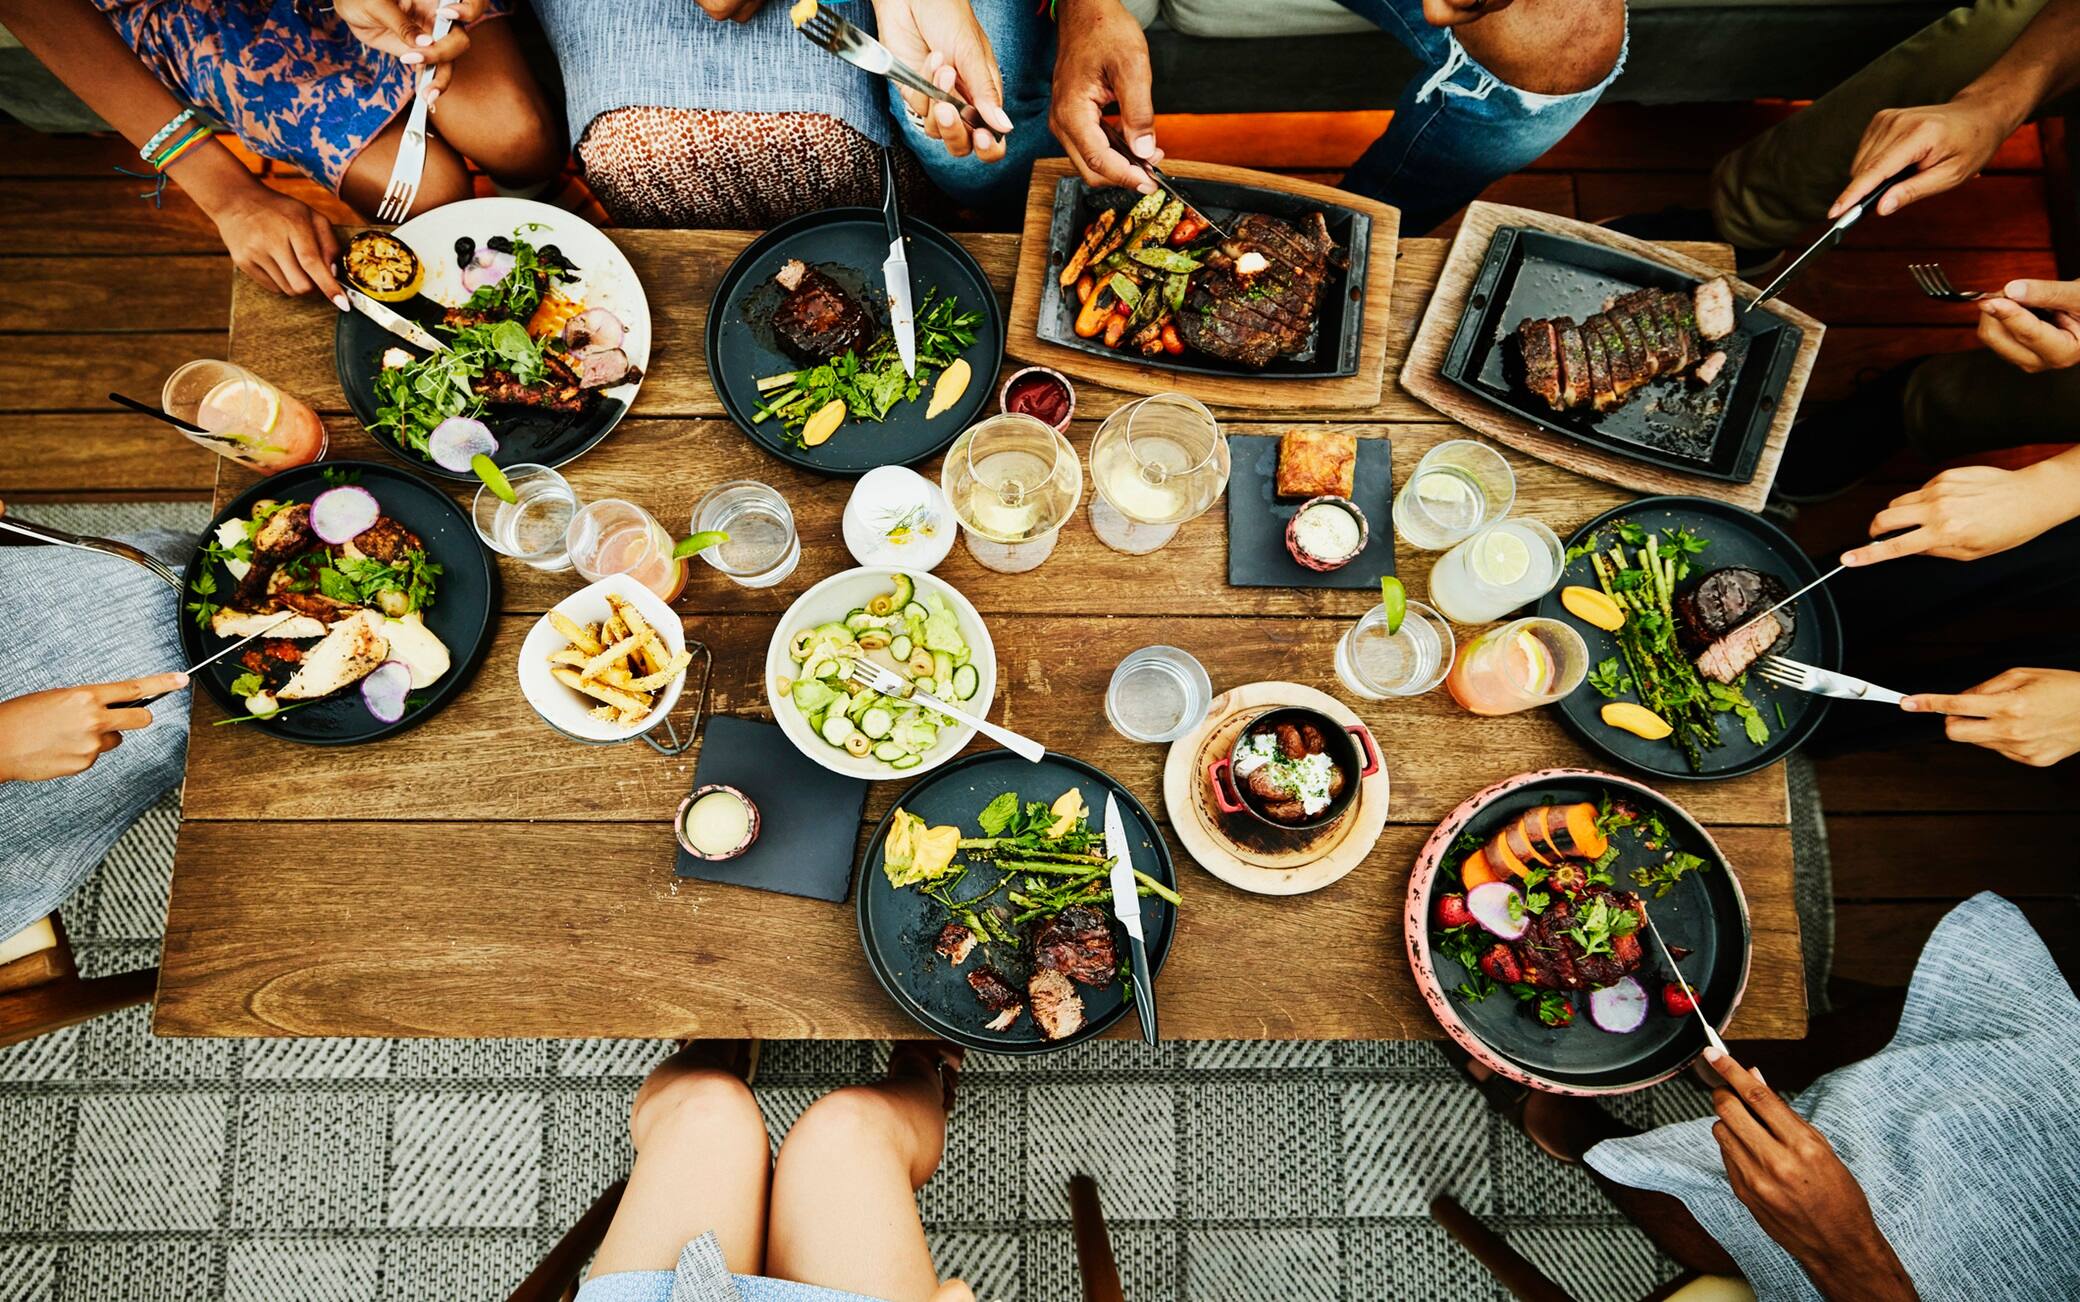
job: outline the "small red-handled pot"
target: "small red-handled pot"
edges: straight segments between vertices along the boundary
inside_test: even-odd
[[[1315,710],[1304,707],[1276,707],[1253,717],[1239,732],[1227,755],[1209,764],[1207,772],[1217,805],[1224,814],[1245,814],[1270,827],[1287,830],[1310,830],[1329,826],[1342,817],[1355,802],[1363,780],[1379,772],[1382,765],[1377,743],[1363,724],[1344,725]],[[1254,734],[1282,723],[1314,725],[1324,740],[1324,751],[1346,778],[1343,790],[1320,811],[1298,823],[1271,818],[1245,781],[1238,781],[1232,767],[1246,740]]]

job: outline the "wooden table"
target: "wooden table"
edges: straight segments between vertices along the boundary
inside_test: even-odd
[[[471,688],[425,725],[383,743],[347,749],[298,747],[231,725],[208,697],[198,696],[154,1027],[168,1035],[905,1037],[920,1033],[876,985],[860,953],[853,907],[673,878],[672,809],[690,786],[695,758],[665,759],[639,744],[600,750],[559,739],[522,702],[515,677],[516,648],[536,616],[577,584],[502,561],[504,608],[490,653]],[[1393,776],[1391,822],[1367,862],[1334,887],[1299,898],[1256,897],[1221,884],[1173,847],[1186,904],[1161,988],[1165,1031],[1178,1038],[1437,1038],[1441,1033],[1416,993],[1403,950],[1401,901],[1411,860],[1431,827],[1474,789],[1516,771],[1594,762],[1547,712],[1477,719],[1439,692],[1389,705],[1355,703],[1380,740]],[[994,717],[1112,772],[1159,813],[1162,748],[1125,742],[1107,726],[1100,701],[1112,667],[1128,651],[1157,641],[1183,646],[1203,660],[1217,687],[1281,677],[1334,689],[1334,640],[1374,599],[1361,592],[1227,587],[1224,514],[1218,509],[1187,525],[1167,549],[1143,559],[1107,551],[1079,518],[1041,569],[1013,577],[980,570],[960,547],[938,573],[971,597],[989,623],[1001,665]],[[657,340],[636,416],[565,472],[582,497],[629,496],[678,529],[703,489],[724,478],[757,477],[779,488],[795,508],[804,546],[799,572],[774,590],[746,591],[699,565],[680,605],[716,654],[715,710],[765,717],[759,670],[778,615],[807,585],[849,564],[837,527],[849,482],[811,478],[762,454],[724,418],[700,361],[705,309],[717,279],[749,235],[616,230],[653,303]],[[1780,768],[1712,785],[1669,784],[1738,866],[1753,914],[1753,972],[1735,1035],[1797,1038],[1806,1027],[1785,778]],[[350,418],[333,371],[331,308],[263,293],[241,279],[233,296],[232,356],[325,411],[336,455],[386,457]],[[1379,407],[1363,412],[1223,413],[1232,432],[1272,433],[1314,420],[1393,440],[1400,470],[1458,430],[1389,382]],[[1625,494],[1513,453],[1519,501],[1563,535]],[[1395,374],[1445,251],[1441,240],[1402,243],[1387,372]],[[1007,296],[1017,237],[962,236]],[[1080,385],[1077,442],[1126,395]],[[873,786],[864,813],[871,827],[902,789],[894,782]],[[1429,557],[1403,548],[1398,564],[1420,596]],[[216,489],[219,505],[251,480],[227,462]]]

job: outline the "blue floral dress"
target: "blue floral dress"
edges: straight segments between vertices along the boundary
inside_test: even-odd
[[[311,0],[93,0],[119,35],[178,97],[217,116],[255,153],[290,164],[336,191],[355,158],[411,101],[415,71],[394,56],[364,46],[335,13]],[[484,17],[501,17],[511,11],[511,0],[490,0]]]

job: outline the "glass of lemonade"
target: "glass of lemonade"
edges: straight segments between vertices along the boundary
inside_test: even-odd
[[[1117,408],[1099,427],[1090,448],[1091,475],[1096,492],[1089,507],[1094,532],[1107,547],[1128,554],[1145,554],[1168,544],[1183,523],[1198,516],[1218,500],[1230,477],[1230,458],[1226,440],[1210,410],[1194,398],[1176,393],[1150,396]]]
[[[573,567],[567,543],[568,528],[578,508],[578,499],[568,483],[555,469],[532,463],[503,467],[517,500],[509,503],[492,493],[488,486],[480,486],[472,502],[472,518],[480,538],[495,552],[516,559],[542,572],[560,572]]]
[[[1419,550],[1443,551],[1504,518],[1514,502],[1515,477],[1504,455],[1483,442],[1459,438],[1439,444],[1422,457],[1393,502],[1393,522],[1397,536]]]
[[[1203,721],[1213,698],[1210,679],[1202,665],[1187,652],[1172,646],[1160,645],[1139,649],[1121,660],[1109,682],[1105,703],[1107,717],[1114,729],[1129,740],[1153,743],[1171,742],[1185,735]]]
[[[795,572],[802,551],[790,507],[780,492],[758,481],[741,480],[724,483],[709,490],[696,505],[691,516],[691,532],[722,531],[729,537],[699,553],[703,560],[741,586],[757,589],[776,585]]]
[[[962,529],[969,551],[980,565],[1001,572],[1023,572],[1041,565],[1051,553],[1063,524],[1071,518],[1082,495],[1082,469],[1074,448],[1063,435],[1031,415],[1008,413],[987,418],[963,432],[950,448],[943,463],[941,486]]]
[[[1492,621],[1544,595],[1556,584],[1562,569],[1564,547],[1550,528],[1535,519],[1515,518],[1502,520],[1452,547],[1433,564],[1429,580],[1429,595],[1435,607],[1456,624],[1476,624]]]
[[[327,451],[328,437],[322,421],[310,407],[244,368],[219,360],[205,359],[185,363],[169,376],[162,387],[161,406],[165,414],[205,431],[186,435],[195,443],[256,471],[269,474],[319,461]]]
[[[1464,708],[1479,715],[1503,715],[1551,704],[1572,692],[1585,680],[1589,652],[1580,634],[1561,621],[1540,617],[1526,617],[1484,632],[1463,648],[1446,681],[1453,698]]]
[[[1453,664],[1455,640],[1449,623],[1431,607],[1412,600],[1407,602],[1403,620],[1396,632],[1388,633],[1385,606],[1375,605],[1338,642],[1334,663],[1340,682],[1355,695],[1372,701],[1424,694],[1442,682]]]
[[[686,563],[673,559],[674,540],[651,514],[639,506],[621,499],[600,499],[575,511],[565,538],[570,560],[589,583],[611,574],[625,573],[667,602],[675,601],[683,590],[687,575]]]

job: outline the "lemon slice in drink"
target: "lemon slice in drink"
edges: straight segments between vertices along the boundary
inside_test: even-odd
[[[255,383],[243,377],[234,377],[222,381],[208,391],[198,406],[197,423],[210,432],[267,435],[274,431],[281,413],[280,395],[269,386]]]
[[[1530,569],[1532,557],[1529,549],[1521,538],[1505,529],[1497,528],[1488,532],[1475,547],[1470,558],[1473,570],[1484,582],[1500,588],[1508,588],[1522,581]]]

